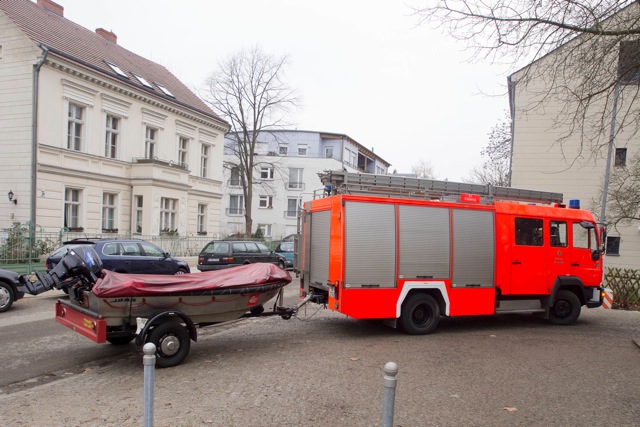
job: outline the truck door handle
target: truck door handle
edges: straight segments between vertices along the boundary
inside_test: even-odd
[[[571,266],[576,267],[580,266],[580,264],[578,263],[572,263]]]
[[[521,264],[521,262],[516,260],[517,261],[512,261],[512,264],[519,265]]]

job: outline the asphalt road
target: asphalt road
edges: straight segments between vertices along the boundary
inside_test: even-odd
[[[537,316],[523,315],[443,319],[435,335],[410,336],[372,321],[359,321],[310,305],[289,322],[276,317],[243,320],[224,328],[199,329],[199,339],[182,365],[156,371],[155,394],[155,426],[357,426],[380,425],[384,363],[394,360],[399,366],[394,425],[403,427],[431,425],[631,426],[640,424],[640,349],[633,340],[640,338],[640,313],[586,308],[575,326],[550,326]],[[27,381],[7,384],[4,370],[0,390],[0,425],[49,426],[107,426],[142,425],[143,380],[141,351],[132,344],[116,350],[126,353],[113,355],[114,346],[98,345],[52,322],[55,332],[52,339],[43,329],[48,321],[30,307],[52,305],[56,297],[44,295],[18,302],[10,317],[0,316],[4,368],[6,347],[18,360],[38,353],[37,359],[12,365]],[[58,360],[50,369],[41,366],[47,358]],[[289,301],[295,298],[296,284],[287,290]],[[47,384],[35,377],[50,378]],[[20,314],[21,303],[28,307]]]

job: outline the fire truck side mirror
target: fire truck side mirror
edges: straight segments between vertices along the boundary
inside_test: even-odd
[[[592,251],[592,259],[593,261],[597,261],[600,259],[602,251],[599,249],[597,249]]]

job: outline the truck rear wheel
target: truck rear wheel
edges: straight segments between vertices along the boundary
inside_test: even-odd
[[[403,304],[400,320],[403,328],[408,334],[417,335],[429,334],[435,330],[439,322],[440,312],[439,306],[436,300],[431,296],[427,294],[419,294],[412,294]]]
[[[162,323],[154,327],[149,334],[148,342],[153,343],[156,347],[156,367],[161,368],[175,366],[181,363],[186,357],[190,349],[190,338],[187,329],[179,322],[170,320]]]
[[[569,325],[575,323],[579,316],[581,311],[581,305],[580,301],[576,295],[570,291],[566,290],[558,290],[554,304],[550,309],[549,318],[550,323],[558,325]]]

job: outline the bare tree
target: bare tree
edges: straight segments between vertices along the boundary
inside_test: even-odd
[[[617,132],[625,131],[626,138],[638,135],[640,128],[640,102],[632,102],[639,96],[640,62],[640,3],[636,0],[549,0],[427,0],[427,7],[413,9],[420,23],[429,23],[442,29],[453,37],[465,41],[474,53],[472,59],[511,64],[513,70],[528,64],[536,65],[519,71],[518,84],[527,84],[534,81],[543,81],[542,85],[527,88],[533,95],[527,109],[536,109],[551,97],[561,102],[564,107],[557,115],[556,124],[558,129],[565,129],[556,141],[561,144],[568,138],[578,135],[581,149],[588,153],[599,153],[607,143],[616,87],[625,86],[620,95]]]
[[[640,221],[640,194],[638,189],[640,188],[640,152],[633,156],[627,166],[616,166],[610,176],[608,191],[608,195],[606,219],[607,224],[617,230],[619,225],[630,225],[635,221]],[[596,209],[601,207],[602,189],[599,198],[592,202]]]
[[[489,144],[481,150],[481,155],[484,160],[483,164],[472,171],[469,181],[477,183],[490,184],[497,186],[510,186],[510,169],[511,147],[511,120],[506,111],[505,116],[494,126],[489,134]]]
[[[422,159],[416,164],[412,165],[411,171],[417,178],[428,179],[435,179],[435,175],[433,170],[433,166],[427,161]]]
[[[277,57],[265,53],[257,46],[247,50],[242,50],[219,63],[218,69],[207,80],[207,86],[204,98],[214,110],[230,123],[231,129],[227,137],[233,140],[233,144],[228,144],[225,148],[232,151],[237,159],[237,164],[230,167],[238,167],[242,184],[244,199],[245,233],[249,235],[252,231],[252,200],[254,183],[259,182],[255,175],[256,164],[255,155],[260,154],[256,150],[260,135],[273,130],[281,129],[287,126],[286,117],[291,109],[298,106],[299,100],[294,89],[290,88],[283,79],[288,57]]]

